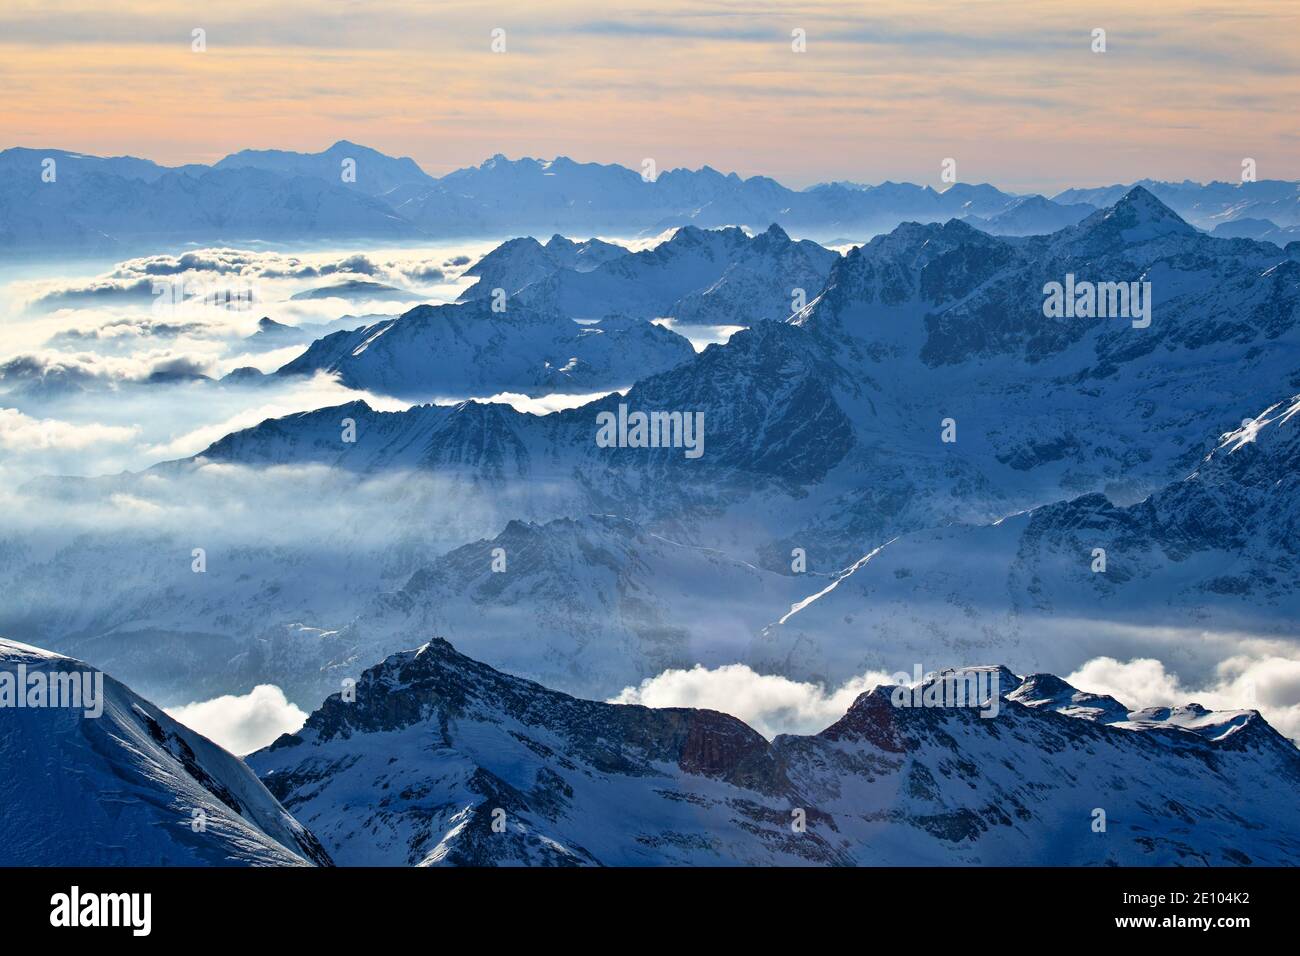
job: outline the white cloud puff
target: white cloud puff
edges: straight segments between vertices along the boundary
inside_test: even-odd
[[[228,695],[165,710],[170,716],[233,753],[242,756],[267,745],[284,733],[291,733],[301,728],[307,717],[306,713],[288,700],[280,688],[269,683],[254,687],[247,695]]]
[[[780,733],[815,734],[843,716],[858,695],[877,686],[898,683],[900,675],[868,672],[835,689],[759,673],[740,663],[718,667],[669,670],[624,689],[608,702],[661,708],[680,707],[711,709],[734,715],[770,739]],[[1095,657],[1063,678],[1080,690],[1111,695],[1134,710],[1152,706],[1180,706],[1194,701],[1211,710],[1257,709],[1283,735],[1300,740],[1300,659],[1272,655],[1231,657],[1217,664],[1214,679],[1199,687],[1186,685],[1162,661],[1148,657],[1122,661],[1109,657]]]
[[[1137,658],[1124,662],[1111,657],[1098,657],[1088,661],[1064,679],[1081,690],[1113,696],[1132,709],[1152,706],[1177,706],[1194,702],[1212,710],[1256,709],[1280,732],[1293,739],[1300,739],[1300,660],[1288,657],[1237,655],[1221,662],[1216,666],[1214,679],[1198,687],[1184,685],[1177,674],[1169,671],[1163,662],[1149,658]]]
[[[780,733],[815,734],[842,717],[857,697],[879,685],[893,683],[891,676],[882,672],[870,672],[852,679],[836,689],[829,691],[822,685],[794,681],[784,677],[759,674],[744,664],[730,664],[714,668],[698,665],[690,670],[673,669],[642,681],[639,686],[625,688],[609,702],[642,705],[655,708],[680,707],[712,709],[733,715],[770,739]]]

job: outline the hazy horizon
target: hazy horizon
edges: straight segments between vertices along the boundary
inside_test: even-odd
[[[0,141],[113,155],[140,155],[166,165],[210,162],[242,148],[314,151],[340,138],[413,159],[436,177],[494,155],[554,157],[638,167],[647,156],[661,169],[708,166],[743,176],[766,175],[796,189],[821,181],[908,181],[940,187],[941,161],[955,158],[958,179],[1029,193],[1155,179],[1235,182],[1244,157],[1256,159],[1259,179],[1300,179],[1293,106],[1300,88],[1293,37],[1300,33],[1300,9],[1274,0],[1227,5],[1199,0],[1162,0],[1137,13],[1117,3],[1084,4],[1041,0],[1008,9],[942,0],[917,13],[894,1],[856,12],[831,3],[664,5],[592,12],[589,4],[561,2],[542,10],[508,3],[486,11],[464,3],[441,4],[436,14],[403,0],[384,0],[323,11],[294,0],[269,10],[241,1],[210,10],[174,10],[150,0],[130,0],[108,12],[80,0],[20,1],[0,10],[0,81],[11,94],[0,109]],[[1096,29],[1106,30],[1106,52],[1092,52]],[[490,49],[495,29],[504,30],[504,53]],[[804,31],[805,53],[791,49],[796,30]],[[192,50],[195,29],[204,30],[204,51]]]
[[[908,183],[943,193],[955,185],[990,185],[1009,193],[1041,193],[1049,197],[1064,190],[1101,188],[1119,185],[1128,186],[1150,181],[1172,183],[1194,182],[1203,185],[1219,182],[1236,185],[1240,177],[1223,176],[1212,179],[1195,179],[1191,177],[1144,175],[1131,179],[1110,181],[1070,182],[1055,188],[1040,190],[1010,186],[996,180],[978,180],[960,179],[955,183],[900,179],[866,180],[825,177],[806,183],[793,183],[762,172],[744,173],[705,161],[697,165],[664,168],[660,174],[682,168],[697,173],[708,167],[725,176],[738,175],[743,179],[770,178],[796,191],[834,182],[850,183],[859,186],[878,186],[890,183]],[[634,166],[626,162],[598,160],[562,153],[548,155],[526,152],[515,155],[495,151],[486,155],[479,162],[471,162],[440,174],[432,172],[415,157],[388,150],[341,135],[319,146],[288,147],[280,146],[235,147],[199,165],[212,165],[224,158],[246,151],[281,151],[312,155],[324,153],[342,141],[373,150],[395,159],[412,159],[425,173],[437,178],[462,169],[479,167],[500,155],[510,162],[534,161],[543,163],[566,159],[580,165],[620,166],[635,172]],[[138,152],[111,154],[93,152],[68,145],[51,145],[36,146],[26,143],[0,144],[0,152],[10,149],[26,149],[34,151],[59,151],[105,159],[130,158],[149,160],[169,169],[179,169],[191,164],[174,164],[160,161],[155,157]],[[1291,181],[1287,176],[1260,176],[1261,180]]]

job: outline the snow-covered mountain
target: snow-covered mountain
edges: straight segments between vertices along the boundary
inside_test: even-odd
[[[1040,196],[1029,196],[1014,200],[1002,211],[988,219],[974,216],[966,217],[965,221],[979,229],[994,235],[1024,236],[1049,234],[1077,223],[1096,211],[1097,207],[1087,203],[1061,204]]]
[[[1243,238],[1271,242],[1279,246],[1285,247],[1290,243],[1300,241],[1300,224],[1280,228],[1270,220],[1242,217],[1219,223],[1211,230],[1211,234],[1217,238]]]
[[[667,316],[683,323],[723,325],[749,325],[759,321],[786,319],[794,310],[795,290],[803,290],[804,302],[820,289],[839,255],[809,240],[795,242],[776,225],[753,237],[737,227],[709,230],[689,226],[677,230],[671,239],[649,250],[618,257],[586,272],[563,268],[522,289],[517,296],[525,303],[579,318],[596,318],[613,312],[651,319]]]
[[[213,461],[259,466],[311,462],[363,474],[414,468],[494,486],[494,492],[523,492],[538,484],[568,485],[577,500],[617,502],[648,515],[704,494],[710,504],[761,487],[774,491],[819,483],[853,446],[853,425],[836,402],[834,385],[845,376],[822,356],[811,333],[785,323],[765,323],[734,336],[727,346],[711,346],[675,368],[640,379],[624,396],[609,395],[581,407],[535,417],[504,406],[469,402],[453,407],[420,406],[401,412],[377,412],[362,401],[274,420],[228,435],[182,467]],[[605,447],[596,441],[600,414],[616,414],[622,405],[639,410],[688,411],[705,415],[705,447],[700,457],[688,457],[681,446],[650,448]],[[343,415],[357,423],[357,442],[340,442],[338,423]]]
[[[339,635],[319,659],[317,688],[336,680],[340,666],[391,652],[410,633],[447,635],[480,659],[570,692],[598,696],[671,668],[745,661],[760,671],[838,685],[868,670],[896,671],[936,655],[1001,653],[1018,668],[1071,670],[1100,654],[1141,651],[1140,630],[1121,638],[1100,623],[1061,640],[1104,608],[1106,618],[1132,629],[1165,627],[1249,632],[1293,640],[1300,607],[1289,581],[1297,564],[1294,476],[1300,468],[1293,417],[1299,397],[1269,409],[1224,438],[1197,471],[1137,504],[1121,507],[1094,493],[985,525],[956,525],[902,535],[836,574],[800,575],[760,569],[722,552],[679,544],[626,519],[598,515],[537,525],[513,521],[500,535],[453,550],[336,627]],[[1184,640],[1181,654],[1192,671],[1219,648],[1211,641],[1199,648]],[[275,674],[298,692],[302,680],[279,668]],[[1094,571],[1098,547],[1104,551],[1104,567]],[[497,553],[507,558],[506,567],[493,570]]]
[[[1300,263],[1273,246],[1241,240],[1216,240],[1195,231],[1144,190],[1135,189],[1119,203],[1053,235],[1020,239],[994,239],[963,224],[904,226],[847,255],[834,269],[823,293],[793,322],[816,335],[831,360],[851,370],[860,394],[840,399],[852,414],[862,446],[892,455],[916,452],[933,472],[946,455],[949,466],[979,469],[974,479],[998,490],[984,500],[1006,506],[994,517],[1093,489],[1133,501],[1188,472],[1219,435],[1292,391],[1300,315]],[[1150,325],[1136,315],[1112,318],[1048,318],[1045,313],[1047,283],[1074,281],[1148,284]],[[940,444],[940,422],[954,421],[953,442]],[[969,487],[960,493],[968,503],[976,498]]]
[[[0,794],[5,810],[0,816],[0,866],[76,866],[329,865],[331,860],[314,836],[293,819],[240,760],[176,721],[117,681],[84,663],[0,638]],[[15,706],[15,696],[37,686],[82,685],[84,677],[96,707],[48,706]]]
[[[578,243],[556,233],[544,244],[529,236],[509,240],[487,254],[463,273],[463,277],[475,277],[480,280],[460,294],[459,301],[489,298],[496,289],[502,289],[509,296],[513,296],[527,285],[540,280],[561,269],[570,269],[577,272],[587,272],[612,259],[629,254],[626,248],[594,238]]]
[[[643,377],[626,396],[540,419],[502,412],[499,447],[522,449],[520,477],[561,479],[580,461],[612,469],[618,480],[601,488],[604,504],[582,509],[682,520],[682,482],[713,481],[705,507],[731,510],[760,487],[785,532],[776,535],[782,554],[801,540],[821,543],[828,571],[842,567],[898,532],[960,520],[982,522],[1087,492],[1105,492],[1122,504],[1134,501],[1185,475],[1224,432],[1293,391],[1300,301],[1300,263],[1272,245],[1205,237],[1140,188],[1114,207],[1048,237],[995,238],[963,224],[906,225],[835,262],[825,286],[789,324],[761,324],[661,374]],[[630,408],[702,411],[709,447],[700,461],[682,461],[680,455],[595,447],[594,416],[622,402]],[[1149,326],[1140,317],[1059,319],[1044,316],[1044,285],[1071,275],[1084,281],[1137,283],[1150,282]],[[426,461],[412,441],[429,413],[377,417],[362,409],[374,426],[363,449],[311,444],[308,459],[360,470]],[[291,438],[283,427],[265,427],[262,434],[211,449],[209,455],[253,464],[290,462],[308,446],[274,448]],[[639,258],[626,255],[580,277],[592,278]],[[640,474],[673,475],[674,485],[646,484]],[[440,446],[437,457],[465,464],[471,458]],[[953,418],[952,442],[942,441],[946,418]],[[798,500],[776,502],[783,488]]]
[[[490,299],[476,300],[467,303],[418,306],[398,317],[353,330],[341,330],[318,339],[302,354],[276,371],[280,376],[334,372],[346,386],[398,396],[488,396],[505,391],[541,394],[557,392],[588,392],[626,387],[639,376],[669,369],[695,355],[688,340],[664,327],[639,319],[610,315],[595,323],[581,324],[557,312],[541,311],[507,301],[505,311],[496,312]]]
[[[166,167],[149,160],[130,156],[100,157],[63,149],[15,147],[0,151],[0,169],[6,178],[26,176],[34,167],[39,177],[44,159],[55,160],[54,173],[56,178],[67,175],[76,178],[96,174],[143,182],[153,182],[172,172],[183,171],[201,172],[208,168],[201,165],[188,165],[180,167]]]
[[[355,301],[409,302],[423,300],[424,295],[371,280],[355,279],[347,279],[327,285],[313,288],[296,293],[289,298],[294,301],[334,298]]]
[[[759,670],[786,673],[799,678],[837,682],[869,669],[896,670],[933,655],[1001,653],[1021,668],[1072,669],[1094,656],[1121,651],[1136,655],[1156,633],[1185,633],[1169,653],[1189,671],[1205,670],[1225,633],[1247,633],[1292,643],[1300,640],[1300,602],[1293,584],[1300,562],[1297,476],[1300,472],[1300,396],[1272,406],[1226,435],[1193,473],[1137,503],[1122,507],[1095,493],[1049,505],[985,526],[949,526],[901,536],[837,577],[834,586],[763,630],[747,659]]]
[[[40,151],[29,151],[21,160],[4,163],[13,171],[0,179],[0,243],[17,251],[118,251],[184,242],[217,242],[231,240],[340,239],[361,236],[390,241],[421,236],[421,231],[394,213],[387,203],[341,184],[309,176],[290,176],[255,168],[214,169],[185,167],[147,180],[106,172],[93,165],[71,167],[52,182],[43,182]]]
[[[243,339],[244,347],[257,352],[268,351],[298,345],[308,345],[317,339],[334,331],[359,328],[391,317],[386,315],[372,314],[361,316],[348,314],[326,322],[310,322],[298,324],[286,324],[264,315],[258,322],[257,331]]]
[[[1149,194],[1137,189],[1123,202],[1053,236],[1008,241],[957,224],[901,227],[836,264],[824,290],[791,325],[760,325],[662,375],[641,380],[625,397],[537,420],[505,412],[493,421],[504,458],[483,460],[494,475],[520,474],[545,483],[567,483],[587,505],[582,511],[622,514],[685,544],[713,547],[773,570],[788,567],[792,548],[805,548],[811,568],[837,572],[898,535],[959,522],[979,524],[1089,494],[1104,494],[1123,508],[1183,479],[1226,433],[1294,391],[1300,265],[1270,245],[1212,239],[1190,228]],[[706,453],[694,463],[672,454],[596,449],[592,440],[595,414],[621,401],[631,408],[700,409],[706,414]],[[1129,319],[1047,319],[1043,314],[1043,284],[1068,274],[1152,282],[1152,325],[1135,329]],[[427,432],[418,418],[368,416],[375,444],[356,457],[331,444],[312,445],[307,458],[351,468],[426,461],[436,444],[411,442]],[[209,450],[220,460],[298,460],[306,448],[263,449],[284,438],[272,432]],[[579,463],[607,475],[596,489],[566,478]],[[832,670],[841,677],[864,669],[861,651]],[[1206,599],[1189,607],[1236,616],[1227,603]],[[953,417],[955,442],[942,442],[942,421]],[[790,658],[782,651],[761,658],[781,670]],[[1286,607],[1260,609],[1280,624]],[[1260,521],[1281,520],[1284,512],[1262,512]]]
[[[317,154],[282,150],[244,150],[228,155],[213,165],[213,170],[254,168],[294,177],[309,176],[333,183],[346,183],[364,194],[382,198],[390,205],[403,201],[413,194],[421,194],[435,187],[437,180],[426,173],[411,159],[390,157],[374,149],[345,140],[341,140]]]
[[[809,333],[781,323],[766,323],[735,347],[706,349],[703,374],[660,373],[634,386],[627,399],[637,408],[707,408],[705,454],[692,461],[679,449],[600,448],[595,441],[598,410],[615,413],[624,400],[615,394],[586,407],[538,417],[498,404],[423,405],[404,412],[377,412],[361,401],[270,421],[223,438],[195,459],[161,465],[145,475],[35,483],[29,491],[49,507],[79,512],[100,502],[149,499],[160,492],[200,496],[209,510],[262,517],[202,532],[132,522],[110,535],[47,533],[34,540],[18,534],[0,547],[0,570],[10,598],[0,609],[0,624],[25,641],[44,643],[108,667],[165,704],[248,690],[271,674],[303,705],[302,689],[338,679],[373,661],[367,643],[388,638],[363,615],[379,591],[395,591],[458,545],[496,536],[514,519],[541,523],[559,518],[619,512],[682,547],[708,545],[726,554],[700,557],[689,565],[701,572],[693,585],[745,586],[756,599],[781,595],[753,624],[768,622],[797,595],[744,568],[745,557],[785,526],[797,486],[816,482],[850,445],[851,425],[834,406],[815,358],[799,352]],[[574,597],[597,598],[600,585],[624,579],[628,595],[614,621],[605,620],[606,601],[598,599],[569,615],[577,626],[594,624],[564,686],[593,688],[598,677],[640,679],[659,661],[704,648],[726,635],[736,652],[743,633],[734,628],[685,644],[672,635],[688,622],[670,606],[691,588],[691,580],[666,576],[658,599],[632,581],[651,560],[626,556],[629,567],[609,574],[576,565]],[[543,609],[541,599],[569,583],[544,575],[532,580],[526,556],[508,555],[511,574],[483,591],[520,579],[520,612],[555,619],[544,640],[557,649],[571,633],[564,613]],[[623,537],[616,529],[565,545],[585,560],[605,549],[616,555],[650,538],[641,530]],[[735,523],[719,510],[710,526],[700,520],[719,505],[751,496],[762,502]],[[646,650],[612,666],[605,640],[639,644]],[[212,556],[204,574],[191,573],[190,552],[199,544]],[[638,586],[670,610],[634,606]],[[472,600],[462,594],[456,615],[475,621]],[[662,649],[655,646],[654,618],[665,621]],[[716,594],[692,599],[696,608],[719,600]],[[355,426],[355,442],[344,441],[345,421]],[[513,638],[500,649],[527,650]],[[294,505],[284,507],[288,480]],[[560,668],[559,650],[546,666]]]
[[[1202,229],[1212,230],[1220,223],[1246,218],[1263,218],[1285,227],[1300,224],[1300,183],[1281,180],[1263,180],[1234,183],[1216,181],[1204,184],[1186,180],[1182,182],[1165,182],[1145,179],[1133,184],[1093,188],[1075,188],[1066,190],[1051,198],[1058,203],[1088,203],[1099,207],[1112,205],[1135,187],[1144,188],[1188,221]]]
[[[1020,679],[1003,668],[974,669],[999,678],[999,711],[980,706],[896,707],[894,687],[879,687],[858,697],[843,718],[816,735],[764,738],[735,718],[714,711],[607,704],[576,699],[474,662],[438,638],[417,649],[397,654],[363,673],[351,702],[334,694],[294,733],[249,757],[249,765],[342,865],[1124,865],[1294,865],[1300,858],[1300,753],[1253,711],[1215,714],[1197,706],[1129,712],[1116,701],[1079,694],[1050,674]],[[967,673],[946,671],[930,684]]]
[[[425,421],[406,434],[407,415],[372,415],[361,405],[350,411],[369,441],[391,421],[403,423],[377,467],[431,465],[441,476],[482,479],[481,494],[452,498],[440,483],[433,500],[413,491],[393,499],[388,525],[368,529],[385,547],[362,543],[347,521],[318,531],[331,548],[243,547],[201,577],[167,554],[182,553],[181,544],[120,538],[89,550],[80,538],[45,561],[22,549],[5,555],[11,573],[60,582],[79,574],[87,586],[58,617],[21,617],[45,592],[23,583],[9,609],[33,637],[60,634],[60,644],[124,674],[151,694],[173,701],[188,687],[216,695],[271,680],[304,705],[418,634],[446,634],[482,659],[569,692],[603,696],[670,668],[745,662],[759,671],[837,685],[868,670],[906,670],[917,660],[999,652],[1018,669],[1073,670],[1096,656],[1142,654],[1148,632],[1185,629],[1174,656],[1188,673],[1208,672],[1226,649],[1216,631],[1295,640],[1295,476],[1299,465],[1294,418],[1300,398],[1270,408],[1227,436],[1194,473],[1138,503],[1119,507],[1096,492],[985,525],[956,525],[901,534],[834,573],[762,569],[738,557],[746,538],[727,540],[731,552],[688,544],[694,523],[645,514],[640,519],[662,530],[610,515],[509,522],[501,532],[420,562],[420,556],[476,526],[444,523],[443,515],[491,527],[494,515],[473,510],[501,496],[522,469],[547,490],[561,473],[530,470],[528,449],[514,445],[499,406],[424,409]],[[573,509],[594,497],[524,499],[506,491],[510,509],[542,516]],[[475,461],[433,461],[460,434],[493,435]],[[257,432],[235,437],[209,452],[217,463],[249,456]],[[326,419],[311,446],[337,453],[337,422]],[[603,493],[629,480],[609,471]],[[814,539],[807,551],[813,564],[823,557]],[[700,493],[689,483],[679,504]]]
[[[168,168],[136,157],[101,158],[58,149],[11,148],[0,152],[0,244],[17,250],[78,251],[142,248],[158,243],[210,241],[223,238],[268,239],[337,239],[363,237],[380,240],[412,238],[425,233],[393,212],[393,204],[405,198],[403,191],[428,191],[436,182],[408,158],[396,159],[357,144],[341,141],[317,154],[272,150],[248,150],[233,154],[211,166],[196,164]],[[355,166],[344,179],[343,160],[353,159]],[[42,178],[51,159],[53,180]]]
[[[181,661],[194,652],[177,635],[200,630],[231,660],[269,631],[272,654],[318,681],[321,662],[365,664],[366,623],[376,591],[401,592],[413,574],[469,541],[482,548],[510,524],[609,514],[634,523],[633,551],[655,536],[765,569],[771,601],[754,603],[770,628],[748,656],[766,672],[839,680],[883,663],[890,672],[917,661],[932,624],[948,658],[997,655],[1019,669],[1071,669],[1094,655],[1133,649],[1098,626],[1087,640],[1064,641],[1035,629],[1033,573],[1044,577],[1042,606],[1099,614],[1094,593],[1128,572],[1122,529],[1142,516],[1132,507],[1182,481],[1226,434],[1300,388],[1296,375],[1300,263],[1270,244],[1206,237],[1139,188],[1113,207],[1053,235],[1009,239],[990,236],[960,222],[905,225],[834,262],[826,285],[792,321],[760,324],[598,402],[542,417],[477,403],[382,413],[360,402],[267,421],[223,438],[194,458],[144,475],[58,485],[59,500],[89,503],[97,495],[140,496],[157,479],[236,469],[329,469],[340,512],[311,527],[318,544],[243,546],[201,583],[175,560],[191,543],[70,539],[28,550],[21,539],[0,554],[0,571],[12,597],[3,623],[16,637],[105,662],[153,694],[176,681],[138,649],[125,662],[97,657],[131,634],[170,633]],[[506,633],[510,613],[547,619],[545,648],[580,639],[583,653],[540,660],[518,641],[501,640],[490,662],[536,674],[569,689],[612,678],[600,642],[635,648],[640,617],[609,618],[592,582],[626,580],[578,551],[571,577],[479,578],[483,571],[431,590],[430,611],[413,601],[413,623]],[[1268,543],[1285,536],[1290,510],[1271,506],[1248,514],[1256,530],[1233,555],[1220,550],[1195,563],[1145,564],[1162,596],[1146,602],[1211,631],[1235,628],[1247,611],[1264,633],[1282,634],[1294,612],[1281,585],[1263,602],[1265,578],[1240,571],[1289,557]],[[1073,273],[1081,280],[1151,282],[1151,325],[1135,329],[1132,319],[1047,318],[1042,287]],[[680,448],[600,447],[597,416],[620,408],[704,415],[703,455],[689,459]],[[1058,502],[1065,515],[1104,514],[1119,543],[1058,537],[1041,569],[1015,557],[1024,523],[1044,520]],[[649,619],[691,632],[673,646],[698,653],[710,643],[672,610],[691,589],[643,585]],[[356,511],[351,499],[364,486],[392,487],[390,514]],[[882,548],[841,585],[778,626],[792,606]],[[1092,547],[1108,547],[1109,575],[1089,573]],[[49,605],[68,579],[94,582],[77,595]],[[203,668],[204,681],[241,679],[239,668]],[[1178,552],[1148,527],[1143,548]],[[825,611],[815,647],[798,635]],[[816,577],[791,575],[796,550]],[[378,550],[371,532],[391,533],[396,546]],[[879,640],[864,641],[863,620],[881,625]],[[628,654],[629,671],[663,658]],[[392,630],[377,629],[375,646],[388,650]],[[714,577],[700,572],[696,593],[708,593]],[[356,442],[342,440],[343,420],[354,422]],[[625,255],[585,275],[634,259]],[[101,568],[120,568],[116,585]]]
[[[1066,190],[1053,198],[1016,196],[986,184],[956,183],[942,190],[906,183],[860,184],[835,182],[795,191],[767,177],[724,174],[710,168],[666,170],[651,178],[623,166],[576,162],[568,158],[511,160],[501,155],[440,178],[431,177],[409,158],[394,158],[355,143],[341,141],[318,153],[244,149],[210,166],[195,164],[171,168],[133,157],[100,158],[63,150],[16,148],[0,151],[0,245],[16,252],[108,250],[167,242],[225,239],[346,239],[397,240],[425,237],[575,234],[655,235],[668,228],[742,225],[759,232],[774,224],[807,237],[874,236],[909,221],[928,223],[964,217],[1007,235],[1035,234],[1077,219],[1076,204],[1111,206],[1131,187]],[[1243,217],[1267,219],[1284,228],[1300,224],[1300,183],[1276,181],[1200,184],[1141,182],[1201,229]],[[51,183],[41,179],[45,159],[55,159],[60,175]]]
[[[698,170],[670,169],[649,178],[623,166],[576,162],[563,156],[550,160],[527,158],[512,160],[498,154],[477,167],[458,170],[439,180],[437,189],[397,207],[397,211],[430,232],[447,228],[450,223],[472,222],[482,231],[575,234],[645,232],[653,235],[667,228],[691,225],[706,229],[739,224],[760,231],[774,223],[805,234],[837,235],[886,231],[905,220],[935,221],[963,215],[994,216],[1017,197],[985,184],[955,184],[940,192],[930,187],[887,182],[874,187],[835,182],[795,191],[763,175],[746,178],[704,167]]]
[[[577,162],[562,156],[549,160],[526,158],[513,161],[498,153],[477,167],[458,170],[439,180],[438,189],[398,207],[399,212],[428,230],[447,229],[450,223],[470,223],[481,232],[547,234],[557,231],[574,234],[659,232],[670,226],[693,224],[705,228],[736,224],[765,229],[789,198],[801,195],[765,177],[742,178],[735,174],[725,175],[706,166],[698,170],[672,169],[648,180],[639,172],[618,165]]]

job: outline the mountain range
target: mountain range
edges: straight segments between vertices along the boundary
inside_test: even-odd
[[[858,696],[844,716],[814,736],[780,735],[770,742],[733,716],[707,710],[608,704],[577,699],[491,669],[436,641],[393,656],[362,674],[351,702],[336,693],[308,718],[305,727],[247,758],[267,786],[343,865],[429,866],[436,865],[1293,865],[1300,856],[1300,807],[1291,795],[1300,779],[1300,753],[1253,711],[1212,713],[1197,705],[1130,711],[1117,700],[1081,693],[1050,674],[1019,677],[1002,667],[936,674],[917,693],[975,672],[998,676],[998,709],[991,717],[983,696],[965,706],[899,707],[899,688],[884,685]]]
[[[359,402],[275,419],[229,434],[196,456],[133,476],[37,483],[63,505],[144,494],[153,481],[200,479],[209,469],[325,469],[340,505],[302,541],[241,543],[204,577],[174,559],[193,545],[126,531],[109,537],[9,543],[0,553],[0,571],[10,595],[0,627],[18,638],[89,658],[169,703],[193,679],[211,694],[246,690],[260,665],[304,704],[343,674],[398,649],[406,628],[440,629],[491,663],[574,693],[602,696],[688,660],[746,661],[764,672],[837,683],[871,669],[899,670],[939,646],[946,660],[999,656],[1017,670],[1071,670],[1118,640],[1095,627],[1089,640],[1063,640],[1047,625],[1108,610],[1116,620],[1294,637],[1291,480],[1300,311],[1300,261],[1272,244],[1202,234],[1140,186],[1076,224],[1041,237],[994,237],[963,222],[903,225],[832,261],[824,284],[787,320],[759,322],[729,338],[652,373],[653,350],[616,355],[624,369],[643,363],[630,390],[542,417],[475,401],[389,412]],[[478,368],[524,368],[537,381],[539,344],[520,330],[585,327],[473,298],[316,341],[302,370],[333,370],[360,386],[399,391],[409,375],[436,383],[442,366],[426,358],[403,370],[401,356],[455,354]],[[1047,318],[1043,285],[1066,277],[1150,285],[1149,326],[1121,318]],[[598,417],[621,409],[704,414],[703,456],[692,460],[679,448],[602,447],[596,440]],[[686,248],[790,249],[789,237],[683,229]],[[628,252],[581,272],[557,263],[566,283],[649,260]],[[696,275],[697,256],[666,255],[665,282]],[[387,488],[382,515],[350,504],[371,488]],[[488,330],[503,343],[498,351],[456,351]],[[510,558],[506,575],[489,570],[496,548]],[[1106,550],[1107,572],[1090,571],[1094,548]],[[626,318],[641,337],[668,331]],[[526,281],[511,302],[551,279]],[[88,582],[70,596],[64,581]]]
[[[280,224],[265,239],[387,227],[394,242],[457,234],[515,234],[469,267],[457,302],[290,325],[268,314],[239,350],[301,352],[270,374],[241,368],[191,394],[237,402],[251,383],[297,390],[306,376],[384,397],[283,414],[228,431],[197,454],[114,475],[36,478],[10,490],[0,537],[0,858],[0,865],[1294,865],[1300,862],[1300,751],[1255,710],[1160,707],[1088,692],[1090,665],[1163,666],[1170,683],[1230,698],[1259,661],[1295,658],[1300,564],[1300,244],[1293,243],[1295,183],[1144,184],[1021,198],[989,187],[825,184],[795,193],[770,180],[672,169],[650,183],[623,167],[500,158],[441,178],[345,141],[320,154],[247,150],[209,167],[164,168],[142,160],[57,154],[57,182],[13,185],[44,152],[0,152],[0,212],[10,249],[93,249]],[[742,676],[765,694],[792,690],[845,701],[880,675],[939,667],[914,687],[874,686],[819,730],[766,736],[733,715],[692,707],[645,708],[654,687]],[[240,760],[160,710],[271,683],[310,715],[303,728]],[[102,679],[103,713],[13,704],[11,674]],[[388,293],[368,278],[344,278],[301,294],[321,302]],[[1294,699],[1279,667],[1259,706],[1290,734]],[[791,233],[872,236],[842,253]],[[561,407],[535,415],[501,402],[517,392]],[[987,690],[960,703],[932,699],[960,680]],[[654,244],[565,237],[654,234]],[[631,440],[642,414],[655,442]]]
[[[684,324],[741,326],[768,320],[783,320],[803,305],[794,298],[802,291],[803,302],[820,290],[839,255],[809,240],[794,242],[778,225],[752,237],[737,227],[706,230],[687,225],[652,249],[617,257],[588,270],[559,269],[525,286],[515,295],[525,303],[583,320],[621,311],[644,319],[670,318]]]
[[[578,699],[484,666],[437,639],[366,669],[353,689],[328,697],[301,728],[242,761],[177,723],[125,686],[78,661],[0,640],[0,674],[30,684],[35,673],[98,676],[104,684],[102,715],[62,706],[7,708],[0,724],[0,787],[7,810],[0,824],[0,862],[9,865],[487,866],[510,865],[1294,865],[1300,855],[1300,807],[1291,795],[1300,779],[1300,754],[1254,711],[1209,711],[1197,705],[1131,710],[1115,699],[1081,692],[1049,673],[1018,677],[1003,666],[941,671],[914,689],[882,685],[858,696],[843,716],[815,735],[765,738],[736,718],[711,710],[612,704]],[[987,692],[933,706],[909,706],[973,676]]]
[[[624,166],[495,156],[480,165],[432,178],[410,158],[394,158],[355,143],[341,141],[318,153],[246,149],[210,165],[163,166],[135,157],[95,157],[67,150],[14,147],[0,152],[0,246],[14,253],[111,253],[185,242],[272,240],[366,240],[390,242],[481,236],[573,234],[653,235],[685,224],[705,228],[742,224],[759,233],[774,223],[802,236],[823,239],[848,235],[863,240],[907,221],[934,222],[960,217],[1000,235],[1044,234],[1076,222],[1093,209],[1113,204],[1130,186],[1070,189],[1052,197],[1012,195],[987,184],[954,183],[943,190],[892,181],[872,186],[835,181],[795,191],[767,177],[724,174],[710,168],[668,170],[648,179]],[[1239,183],[1139,183],[1205,231],[1242,218],[1268,221],[1260,234],[1280,243],[1290,235],[1279,231],[1300,224],[1300,183],[1266,180]]]

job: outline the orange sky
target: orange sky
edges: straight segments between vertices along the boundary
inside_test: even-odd
[[[302,2],[197,4],[138,0],[4,0],[0,25],[0,144],[140,155],[166,163],[207,162],[244,147],[318,150],[343,137],[416,160],[435,176],[496,153],[617,162],[636,168],[650,156],[661,169],[705,164],[744,175],[764,173],[796,187],[825,179],[938,181],[942,159],[955,157],[959,179],[1042,191],[1142,178],[1238,179],[1242,157],[1257,159],[1259,178],[1299,178],[1300,3],[1290,0],[1100,2],[916,0],[772,5],[761,2],[527,3]],[[1091,52],[1093,28],[1107,30],[1107,53]],[[506,53],[489,49],[492,28],[506,29]],[[206,30],[207,52],[191,52],[192,29]],[[791,30],[806,30],[807,52],[791,51]]]

